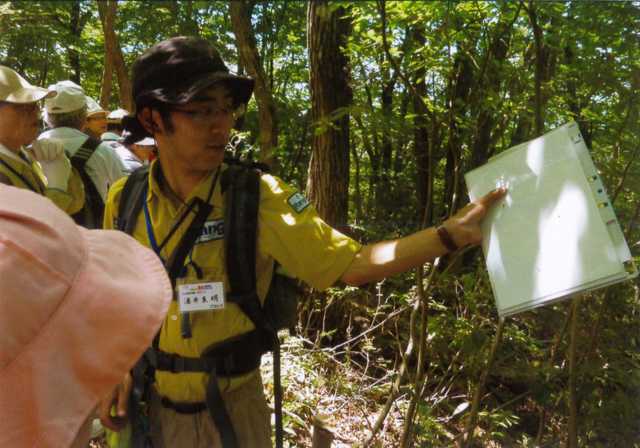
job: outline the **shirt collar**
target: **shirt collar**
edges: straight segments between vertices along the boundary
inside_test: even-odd
[[[149,186],[147,196],[147,201],[151,201],[154,196],[169,199],[166,193],[164,192],[158,179],[161,177],[160,172],[160,164],[158,159],[154,159],[151,163],[149,170]],[[198,197],[206,202],[211,187],[211,183],[214,182],[216,170],[212,170],[207,176],[203,178],[200,182],[194,189],[184,203],[188,204],[194,197]],[[220,184],[221,175],[218,177],[217,184],[214,189],[211,202],[216,207],[220,207],[222,200]],[[227,168],[224,163],[220,168],[221,173]]]
[[[23,148],[18,149],[22,155],[23,154],[26,159],[26,160],[21,157],[17,154],[9,149],[5,146],[0,143],[0,153],[5,155],[9,157],[13,160],[17,161],[27,166],[31,164],[27,161],[31,158],[24,152]]]

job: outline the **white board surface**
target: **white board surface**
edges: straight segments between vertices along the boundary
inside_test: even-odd
[[[516,146],[491,159],[484,165],[467,173],[465,178],[472,201],[500,185],[507,185],[508,193],[505,199],[488,214],[483,223],[483,249],[499,315],[509,315],[567,297],[575,293],[611,284],[638,275],[629,250],[606,193],[576,124],[569,123],[536,139]]]

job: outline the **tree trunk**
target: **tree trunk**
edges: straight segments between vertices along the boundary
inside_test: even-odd
[[[194,16],[193,0],[184,0],[180,1],[173,1],[167,2],[168,8],[175,20],[175,29],[179,35],[188,36],[199,36],[199,28]]]
[[[278,124],[276,114],[276,109],[271,90],[267,81],[258,50],[253,30],[251,26],[250,5],[246,0],[237,0],[229,3],[229,9],[237,46],[242,65],[250,77],[255,80],[255,88],[254,93],[258,105],[260,133],[258,138],[261,152],[260,159],[263,163],[273,164],[273,151],[277,147],[278,137]]]
[[[108,109],[110,101],[112,89],[113,79],[113,70],[114,72],[113,64],[108,52],[105,51],[103,74],[102,78],[100,94],[100,104],[103,108]]]
[[[541,136],[544,132],[545,112],[549,97],[548,90],[548,84],[554,74],[558,54],[553,48],[559,46],[557,42],[549,42],[553,39],[554,28],[560,26],[552,20],[548,23],[541,23],[541,17],[536,2],[529,1],[526,10],[534,36],[533,49],[525,58],[533,62],[534,76],[534,93],[529,98],[526,110],[522,113],[512,139],[512,145],[520,143],[531,138]]]
[[[544,128],[544,116],[543,105],[542,86],[545,69],[548,57],[548,50],[543,39],[543,31],[538,19],[537,9],[534,3],[530,0],[527,10],[534,36],[535,54],[535,67],[534,90],[535,94],[534,101],[535,133],[536,136],[542,135]]]
[[[115,70],[119,86],[120,102],[125,109],[132,112],[134,108],[131,89],[131,85],[122,53],[114,27],[117,11],[117,2],[114,0],[105,0],[97,2],[100,17],[103,27],[105,43],[105,51],[109,54]]]
[[[328,0],[311,0],[308,5],[308,48],[310,60],[310,88],[312,107],[312,121],[315,126],[322,126],[313,133],[312,150],[307,188],[309,197],[321,216],[332,226],[347,224],[348,214],[349,159],[349,114],[343,109],[337,118],[331,118],[337,111],[348,107],[352,100],[352,92],[349,85],[350,75],[347,55],[343,51],[352,28],[344,6],[335,8],[329,5]]]
[[[462,157],[461,150],[463,138],[458,124],[460,119],[466,114],[468,99],[473,83],[473,65],[466,51],[461,51],[456,54],[452,73],[449,80],[448,95],[448,141],[445,171],[445,186],[442,203],[445,208],[443,212],[445,217],[454,214],[461,201],[460,189],[461,183],[461,167]]]
[[[567,102],[569,109],[572,113],[574,119],[578,125],[585,142],[588,148],[592,148],[592,135],[587,124],[588,120],[583,117],[582,110],[588,107],[590,102],[590,97],[585,98],[578,95],[579,87],[579,77],[575,74],[569,76],[565,83],[567,94]],[[563,48],[564,64],[568,67],[572,67],[575,62],[576,56],[578,49],[574,40],[568,39],[564,44]],[[573,12],[574,4],[570,4],[568,14],[567,21],[570,22],[573,18]]]
[[[413,121],[414,155],[416,163],[416,191],[418,202],[417,219],[422,222],[427,226],[431,225],[433,221],[433,209],[432,205],[433,185],[433,172],[432,155],[430,152],[427,118],[426,114],[422,112],[422,101],[420,97],[412,96],[413,101],[414,117]],[[417,92],[426,97],[426,70],[424,66],[422,66],[415,72],[414,80]],[[417,47],[424,46],[426,42],[424,34],[424,25],[418,23],[413,30],[412,35]]]
[[[354,120],[358,127],[362,136],[362,142],[365,150],[370,161],[370,167],[368,179],[368,193],[366,203],[368,209],[374,209],[380,201],[378,187],[380,183],[380,159],[381,161],[378,133],[365,128],[360,115],[356,113]],[[375,109],[373,103],[373,97],[369,83],[364,81],[364,89],[366,94],[368,107],[371,114],[375,114]],[[362,75],[362,79],[367,79],[365,71],[361,67]]]
[[[379,202],[375,208],[376,212],[377,218],[382,218],[386,213],[386,211],[391,205],[389,200],[391,187],[393,145],[391,135],[391,126],[393,103],[393,93],[396,82],[396,76],[390,77],[388,69],[383,71],[383,86],[380,99],[381,103],[381,110],[384,121],[382,128],[382,144],[381,153],[382,157],[381,170],[381,177],[378,186],[378,193],[377,198]]]
[[[567,439],[566,448],[578,448],[577,428],[578,424],[578,416],[577,391],[577,375],[576,352],[578,333],[577,324],[578,326],[578,315],[581,296],[577,294],[572,300],[572,305],[573,311],[571,319],[570,336],[568,359],[569,368],[568,395],[568,405],[569,409],[568,424]]]
[[[501,67],[507,56],[510,45],[512,31],[516,20],[520,13],[520,6],[518,6],[511,20],[499,21],[496,26],[495,33],[486,54],[483,69],[483,77],[480,81],[478,91],[484,96],[491,92],[497,96],[501,90],[502,78]],[[496,104],[489,102],[489,106],[481,105],[476,123],[475,136],[472,149],[470,170],[485,163],[488,159],[491,141],[491,134],[494,129],[496,120]],[[506,10],[501,16],[507,15]]]
[[[68,49],[68,56],[71,69],[71,74],[70,79],[79,85],[81,84],[81,77],[80,56],[77,49],[76,50],[75,45],[71,45]],[[73,2],[71,6],[70,21],[69,28],[70,32],[73,37],[73,41],[74,43],[80,40],[80,36],[82,29],[80,25],[80,2]]]

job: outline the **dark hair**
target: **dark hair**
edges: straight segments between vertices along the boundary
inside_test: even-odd
[[[147,131],[137,117],[137,115],[128,115],[122,118],[122,133],[121,137],[125,145],[132,144],[147,137],[155,137],[153,134]],[[174,128],[173,120],[170,113],[171,111],[171,105],[157,101],[144,106],[158,111],[163,121],[164,126],[167,131],[173,132]]]
[[[87,107],[86,105],[81,108],[70,112],[60,113],[49,113],[45,109],[44,120],[48,127],[52,128],[66,127],[78,129],[81,129],[87,118]]]
[[[107,127],[107,131],[111,132],[122,133],[122,129],[123,130],[121,122],[113,123],[109,123],[108,121]]]

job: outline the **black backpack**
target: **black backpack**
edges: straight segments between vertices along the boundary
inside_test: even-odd
[[[276,424],[276,447],[283,447],[282,414],[282,391],[280,365],[280,348],[277,330],[294,328],[297,318],[297,302],[300,291],[297,281],[277,273],[275,265],[271,286],[262,307],[256,292],[256,274],[255,270],[258,212],[260,196],[260,178],[265,169],[264,165],[232,159],[224,159],[228,165],[221,175],[221,185],[225,200],[224,237],[226,270],[230,285],[229,302],[236,303],[255,325],[256,330],[209,348],[200,358],[187,358],[159,351],[157,336],[153,344],[133,370],[134,384],[130,414],[133,425],[133,446],[145,446],[146,424],[135,421],[141,410],[136,405],[148,398],[148,386],[153,380],[154,370],[208,372],[210,376],[206,403],[175,403],[163,398],[163,405],[183,413],[193,413],[208,409],[220,433],[224,448],[237,446],[236,436],[225,408],[217,383],[216,376],[231,376],[249,372],[259,367],[262,354],[273,351],[274,393]],[[119,230],[132,235],[143,204],[150,167],[144,166],[133,172],[127,180],[121,194],[116,225]],[[200,208],[191,225],[165,265],[173,284],[184,268],[184,261],[200,233],[211,208]],[[182,323],[182,337],[190,337],[189,315],[184,313]]]
[[[70,159],[71,164],[78,172],[83,182],[85,193],[85,202],[83,208],[71,216],[77,224],[90,229],[98,229],[103,228],[104,202],[91,178],[87,174],[85,168],[87,162],[101,143],[101,141],[90,136],[85,142]]]

